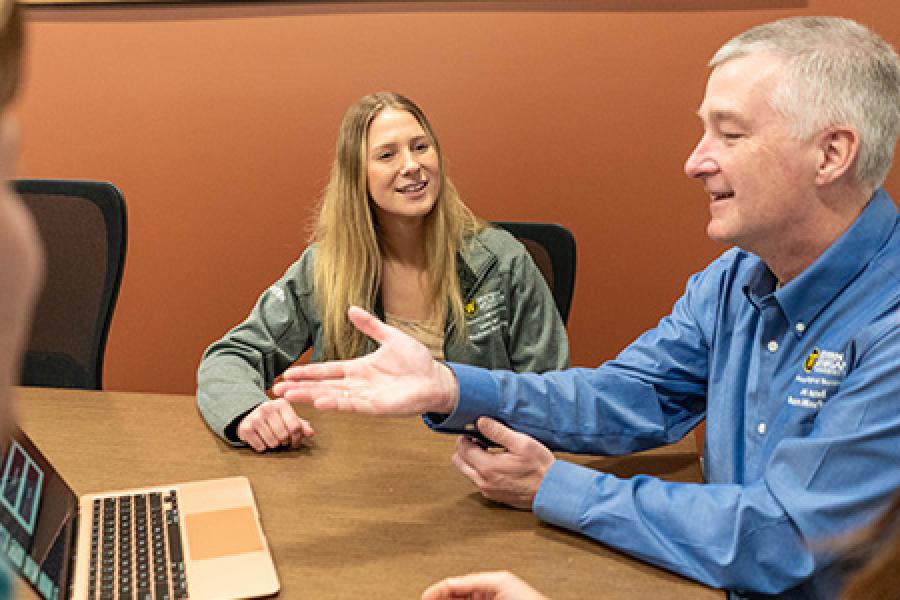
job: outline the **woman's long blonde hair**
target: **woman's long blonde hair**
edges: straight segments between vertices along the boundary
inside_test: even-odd
[[[393,92],[380,92],[362,97],[348,109],[341,124],[331,174],[322,196],[321,205],[312,238],[316,246],[314,273],[316,294],[323,325],[323,358],[327,360],[357,357],[369,351],[373,344],[352,326],[347,317],[347,309],[353,304],[373,311],[382,283],[382,248],[367,186],[367,134],[373,119],[384,109],[404,110],[413,115],[432,141],[439,160],[440,172],[440,191],[434,206],[424,222],[429,302],[431,315],[440,315],[449,302],[448,324],[461,339],[465,334],[465,314],[457,270],[457,254],[467,250],[466,242],[485,226],[461,201],[455,188],[445,173],[444,162],[438,141],[424,113],[409,99]]]

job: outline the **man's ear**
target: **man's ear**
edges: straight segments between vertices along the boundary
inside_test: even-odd
[[[820,134],[819,145],[819,161],[816,172],[816,183],[820,185],[826,185],[834,182],[844,176],[855,163],[859,149],[859,135],[856,129],[849,126],[836,126],[828,129]]]

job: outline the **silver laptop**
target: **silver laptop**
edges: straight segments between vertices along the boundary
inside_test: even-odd
[[[0,556],[46,600],[131,598],[139,600],[252,598],[277,594],[280,586],[249,482],[244,476],[91,494],[79,498],[20,428],[15,430],[3,449],[0,488]]]

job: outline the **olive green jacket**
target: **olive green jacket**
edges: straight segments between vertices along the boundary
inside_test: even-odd
[[[565,329],[544,278],[523,246],[507,232],[490,227],[477,234],[466,257],[458,262],[458,274],[464,301],[468,304],[474,300],[474,311],[467,315],[467,339],[457,340],[449,326],[445,336],[444,356],[446,360],[495,369],[540,372],[568,367],[569,351]],[[315,245],[309,247],[281,278],[262,294],[247,319],[206,349],[199,367],[197,399],[200,412],[212,430],[232,445],[241,445],[233,432],[243,416],[268,398],[265,392],[277,376],[294,363],[299,356],[312,346],[312,361],[321,361],[322,324],[316,304],[313,273]],[[375,306],[375,313],[383,317],[381,306]]]

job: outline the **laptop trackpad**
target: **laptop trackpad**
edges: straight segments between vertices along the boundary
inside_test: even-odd
[[[262,551],[264,548],[255,516],[252,507],[246,506],[236,508],[195,513],[185,515],[186,537],[189,557],[193,560],[211,559],[231,555]]]

